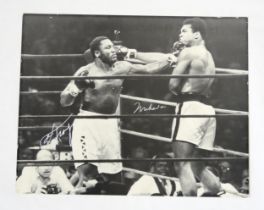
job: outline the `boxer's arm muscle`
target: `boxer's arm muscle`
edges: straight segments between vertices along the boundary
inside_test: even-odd
[[[81,91],[76,85],[74,80],[71,80],[66,87],[62,92],[60,96],[60,104],[64,107],[70,106],[74,103],[75,99],[77,96]],[[82,72],[86,70],[86,67],[84,66],[82,67],[81,67],[75,72],[74,76],[79,76]]]
[[[150,63],[145,65],[135,64],[131,65],[129,70],[128,73],[129,74],[141,74],[139,73],[146,74],[152,74],[157,73],[161,71],[170,67],[170,63],[166,56],[166,60],[163,59],[162,61]]]
[[[149,53],[145,52],[144,53],[142,52],[138,52],[136,56],[136,60],[137,59],[146,63],[150,63],[164,60],[167,58],[167,55],[163,53],[153,52],[147,52]]]
[[[64,107],[70,106],[74,103],[75,99],[78,94],[78,90],[75,88],[77,88],[75,84],[74,85],[74,81],[71,81],[62,92],[60,96],[60,104]],[[75,95],[74,96],[74,91],[77,94]]]
[[[186,71],[186,70],[190,68],[191,69],[195,71],[193,72],[201,72],[204,68],[204,63],[200,57],[199,51],[194,50],[186,48],[181,52],[181,53],[178,59],[178,62],[172,73],[174,75],[180,74],[184,74]],[[171,92],[175,92],[180,84],[181,82],[181,78],[171,78],[169,84],[169,89]]]
[[[168,67],[170,67],[171,62],[169,60],[167,55],[166,59],[163,59],[163,61],[156,62],[144,65],[138,64],[132,64],[126,61],[122,61],[117,63],[115,66],[116,70],[114,71],[112,75],[125,75],[142,74],[146,74],[157,73]]]
[[[189,51],[190,50],[184,49],[181,53],[178,59],[178,62],[176,66],[173,70],[172,75],[183,74],[187,69],[191,63],[192,59],[192,57]],[[181,81],[181,78],[171,78],[169,82],[169,89],[171,92],[175,92],[177,89]]]

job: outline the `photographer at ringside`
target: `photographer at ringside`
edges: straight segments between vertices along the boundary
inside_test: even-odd
[[[16,189],[17,193],[21,193],[44,194],[60,194],[58,193],[67,194],[76,194],[76,191],[68,179],[65,173],[61,167],[57,166],[39,166],[35,167],[29,166],[31,167],[24,167],[22,174],[16,181]],[[47,150],[41,150],[37,153],[36,160],[55,160],[51,152]]]

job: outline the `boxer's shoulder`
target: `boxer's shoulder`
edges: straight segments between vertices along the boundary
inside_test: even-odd
[[[76,71],[74,75],[76,76],[81,74],[83,72],[89,72],[91,68],[92,69],[94,66],[94,64],[92,63],[89,64],[84,66],[82,66]]]
[[[117,61],[114,65],[114,71],[121,71],[125,72],[129,71],[130,67],[131,69],[132,64],[126,61]]]
[[[183,49],[180,55],[179,59],[190,59],[188,60],[198,59],[203,57],[209,52],[206,49],[206,48],[199,46],[194,46],[192,47],[187,47]]]

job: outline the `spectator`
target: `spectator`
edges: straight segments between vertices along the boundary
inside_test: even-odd
[[[230,163],[226,161],[223,161],[219,163],[219,169],[220,175],[221,187],[224,193],[221,197],[228,197],[233,196],[237,193],[238,193],[237,187],[235,183],[234,182],[234,171],[233,167]]]
[[[219,167],[220,177],[221,182],[224,183],[232,182],[233,178],[233,168],[231,164],[229,162],[225,161],[221,161],[218,166]]]
[[[18,179],[16,183],[16,187],[17,193],[24,193],[45,194],[55,194],[64,193],[62,194],[76,193],[73,187],[67,178],[62,168],[58,166],[41,166],[37,167],[25,167],[22,172],[22,175]],[[51,152],[47,150],[40,150],[37,154],[36,160],[54,160],[53,156]]]
[[[249,176],[248,169],[244,169],[242,172],[242,181],[241,186],[239,190],[240,193],[249,194]]]
[[[181,190],[179,182],[169,181],[171,180],[162,179],[148,175],[143,175],[139,180],[132,185],[128,193],[128,195],[147,195],[152,196],[156,195],[165,196],[175,196],[181,194]],[[150,170],[152,173],[165,176],[171,176],[172,166],[165,161],[158,161],[160,162],[155,162],[151,165]],[[159,158],[170,158],[170,156],[163,154],[159,155],[157,155],[153,157],[154,159]]]
[[[145,148],[141,146],[136,146],[138,147],[132,148],[131,153],[131,158],[140,159],[149,157],[148,156],[148,152]],[[131,186],[134,182],[135,181],[140,177],[139,174],[129,171],[123,173],[125,182],[128,186]],[[135,161],[130,163],[129,162],[128,166],[135,169],[142,170],[146,170],[148,166],[146,165],[147,163],[142,161],[142,162]]]

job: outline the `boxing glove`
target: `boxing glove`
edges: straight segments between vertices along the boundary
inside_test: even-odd
[[[81,80],[83,79],[76,79],[75,81],[75,85],[81,90],[88,88],[95,88],[95,84],[93,80],[89,79]],[[84,77],[89,75],[89,71],[87,70],[85,70],[80,73],[75,76],[79,76]]]
[[[137,50],[135,49],[130,49],[124,46],[120,45],[116,45],[114,46],[116,51],[118,61],[119,60],[124,60],[126,58],[136,58]]]
[[[186,46],[182,43],[183,42],[178,41],[174,42],[172,49],[172,54],[173,54],[177,57],[184,48]]]

